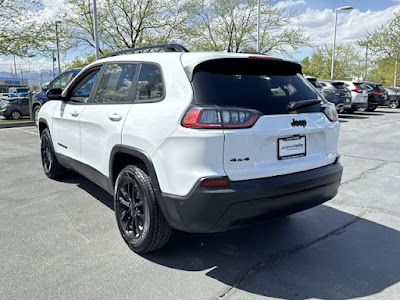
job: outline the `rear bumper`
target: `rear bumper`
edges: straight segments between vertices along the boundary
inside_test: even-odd
[[[214,232],[225,231],[231,228],[261,221],[275,217],[293,213],[313,207],[333,198],[337,193],[341,178],[343,169],[340,163],[336,163],[320,168],[292,174],[260,179],[232,182],[230,186],[221,188],[202,188],[199,181],[189,195],[185,197],[167,194],[162,194],[163,199],[166,210],[166,217],[171,225],[177,229],[189,232]]]

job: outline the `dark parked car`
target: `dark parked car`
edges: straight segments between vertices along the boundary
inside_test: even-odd
[[[324,95],[323,87],[321,85],[316,77],[305,75],[305,77],[313,86],[320,94]]]
[[[19,119],[23,116],[29,116],[29,99],[25,97],[26,98],[14,98],[9,100],[3,101],[0,107],[0,114],[1,114],[7,119],[11,118],[14,119]]]
[[[378,106],[382,106],[386,103],[388,102],[389,98],[388,93],[382,86],[382,84],[378,84],[371,82],[363,82],[363,87],[365,87],[369,93],[368,100],[368,106],[367,111],[374,111]]]
[[[388,97],[387,104],[389,108],[395,108],[400,107],[399,105],[400,103],[400,88],[394,87],[384,87],[384,88],[388,93]]]
[[[58,76],[47,85],[42,86],[42,90],[37,94],[33,95],[32,100],[32,115],[31,113],[32,118],[35,122],[36,126],[38,123],[38,119],[37,119],[39,111],[42,105],[48,101],[47,95],[46,94],[47,90],[54,88],[59,88],[64,89],[69,83],[80,71],[80,69],[73,69],[64,72]]]
[[[345,85],[343,81],[339,81],[318,80],[321,85],[323,89],[324,96],[328,102],[334,103],[338,112],[341,113],[345,112],[347,110],[351,109],[352,105],[352,96],[350,91]]]

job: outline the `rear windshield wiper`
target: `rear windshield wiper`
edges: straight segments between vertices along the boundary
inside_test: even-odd
[[[296,102],[289,102],[287,110],[289,111],[293,111],[310,106],[317,104],[321,102],[321,100],[316,99],[313,99],[309,100],[304,100]]]

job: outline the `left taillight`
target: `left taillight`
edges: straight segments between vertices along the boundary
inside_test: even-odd
[[[194,107],[190,107],[184,116],[181,123],[183,127],[192,128],[215,129],[215,128],[220,129],[224,128],[228,129],[249,128],[253,126],[262,114],[259,111],[250,109],[231,107],[201,107],[198,106]]]
[[[381,92],[375,91],[372,93],[378,96],[381,96],[383,94]]]

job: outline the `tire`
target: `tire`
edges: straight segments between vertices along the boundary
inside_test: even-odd
[[[347,109],[346,112],[347,113],[351,114],[354,113],[355,109],[353,108],[349,108],[351,109]]]
[[[168,241],[171,235],[172,229],[164,217],[157,202],[150,178],[144,171],[136,166],[130,165],[122,170],[116,180],[114,198],[114,209],[119,230],[122,236],[130,249],[137,253],[147,253],[162,248]]]
[[[367,110],[367,111],[371,112],[376,110],[377,106],[369,106]]]
[[[364,107],[357,107],[357,111],[363,112],[368,111],[369,105],[368,108]]]
[[[17,110],[13,111],[12,111],[10,116],[11,116],[12,119],[17,120],[21,118],[21,113]]]
[[[38,105],[37,105],[33,108],[32,115],[33,116],[36,127],[38,127],[39,120],[38,118],[38,114],[40,110],[40,106]]]
[[[67,169],[60,164],[56,158],[52,142],[50,133],[48,128],[45,128],[41,135],[41,155],[44,172],[46,176],[52,179],[62,178],[66,173]]]
[[[399,100],[395,99],[393,99],[389,100],[389,102],[388,107],[393,109],[398,107],[399,103]]]

